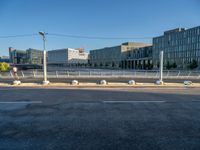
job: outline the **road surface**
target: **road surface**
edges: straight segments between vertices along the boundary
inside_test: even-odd
[[[90,150],[200,150],[200,89],[152,89],[120,89],[111,90],[68,89],[41,89],[11,88],[0,88],[0,149],[35,150],[44,149]]]

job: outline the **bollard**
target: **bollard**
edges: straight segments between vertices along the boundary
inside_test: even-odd
[[[184,85],[192,85],[192,81],[184,81],[184,83],[183,81]]]
[[[137,83],[133,80],[129,80],[128,83],[130,85],[135,85]]]
[[[97,82],[97,84],[104,85],[108,84],[106,80],[101,80]]]
[[[71,83],[71,85],[78,85],[79,84],[78,80],[72,80]]]

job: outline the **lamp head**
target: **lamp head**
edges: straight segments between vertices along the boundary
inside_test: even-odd
[[[43,36],[45,35],[45,32],[40,31],[39,34]]]

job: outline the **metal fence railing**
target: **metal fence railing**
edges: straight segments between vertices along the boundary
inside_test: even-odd
[[[144,70],[126,71],[128,70],[83,70],[79,71],[75,70],[76,71],[70,70],[60,70],[58,71],[49,71],[47,72],[48,78],[68,78],[73,77],[92,78],[98,78],[102,77],[107,78],[113,77],[113,78],[118,77],[131,78],[129,77],[136,78],[158,78],[159,76],[159,71],[155,70],[146,71]],[[167,70],[163,71],[163,78],[169,78],[196,79],[200,79],[200,71],[170,71]],[[21,78],[43,78],[43,71],[41,70],[27,70],[25,71],[18,71],[18,76]],[[14,76],[12,71],[8,72],[0,72],[0,78],[13,78],[13,76]]]

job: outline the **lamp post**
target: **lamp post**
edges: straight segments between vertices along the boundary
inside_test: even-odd
[[[50,83],[47,79],[47,68],[46,53],[46,37],[47,33],[43,32],[39,32],[39,33],[43,38],[43,71],[44,79],[43,84],[46,85]]]
[[[161,51],[160,54],[160,82],[164,83],[163,82],[163,51]]]
[[[163,85],[164,84],[163,79],[163,51],[160,51],[160,58],[159,56],[160,60],[159,73],[159,80],[156,81],[156,84],[159,85]]]

